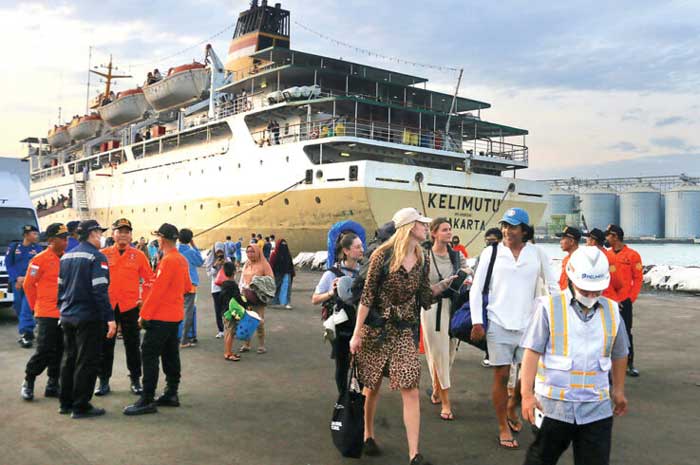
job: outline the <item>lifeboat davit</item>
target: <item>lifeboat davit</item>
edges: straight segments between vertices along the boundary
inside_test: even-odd
[[[98,108],[99,114],[106,124],[112,127],[116,127],[142,119],[146,111],[151,108],[145,98],[143,90],[137,87],[137,88],[126,90],[118,93],[115,100]]]
[[[190,64],[183,65],[176,67],[170,69],[164,78],[143,88],[144,95],[148,103],[157,111],[161,111],[189,104],[201,100],[204,96],[205,91],[209,90],[210,82],[210,70],[206,68],[203,64],[195,62]]]
[[[59,126],[55,126],[54,128],[49,130],[47,138],[49,144],[54,148],[60,148],[70,144],[71,138],[68,129],[68,125],[63,125]]]
[[[91,115],[86,115],[79,118],[75,118],[71,123],[68,129],[70,136],[77,141],[88,139],[98,136],[103,126],[103,122],[99,114],[89,114]]]

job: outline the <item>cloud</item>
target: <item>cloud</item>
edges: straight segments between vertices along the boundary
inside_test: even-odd
[[[639,121],[645,119],[645,111],[641,108],[632,108],[625,111],[621,117],[621,121]]]
[[[629,152],[639,152],[644,151],[635,144],[627,141],[621,141],[617,143],[607,147],[609,149],[614,151]]]
[[[694,150],[696,147],[691,146],[684,139],[677,137],[661,137],[659,138],[651,138],[650,143],[656,146],[669,149],[688,151]]]
[[[660,127],[668,126],[677,124],[682,123],[690,122],[686,117],[680,116],[670,116],[672,117],[663,118],[656,121],[655,126]]]

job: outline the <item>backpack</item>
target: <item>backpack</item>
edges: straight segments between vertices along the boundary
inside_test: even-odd
[[[341,310],[341,309],[345,311],[348,317],[348,320],[336,326],[336,333],[346,336],[351,336],[354,331],[356,319],[356,305],[348,304],[344,302],[336,295],[322,304],[322,320],[324,321],[334,313]],[[337,264],[329,269],[336,277],[341,278],[347,276],[340,268]]]
[[[367,245],[358,275],[354,278],[352,289],[353,303],[358,304],[362,294],[369,267],[369,264],[371,256],[377,248],[389,239],[394,234],[395,230],[393,221],[392,221],[385,224],[376,231],[375,236]],[[385,268],[388,272],[388,260],[392,257],[389,253],[387,259],[385,262]]]

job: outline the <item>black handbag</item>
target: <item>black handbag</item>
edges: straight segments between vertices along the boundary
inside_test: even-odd
[[[348,388],[339,398],[334,407],[330,427],[333,442],[343,457],[361,458],[364,441],[364,407],[365,397],[362,393],[362,388],[359,383],[357,375],[357,365],[353,356],[349,373]]]

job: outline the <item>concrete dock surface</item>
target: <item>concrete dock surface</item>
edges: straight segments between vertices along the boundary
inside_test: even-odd
[[[94,405],[108,409],[104,417],[77,421],[57,413],[58,400],[44,398],[45,373],[37,379],[34,402],[22,402],[19,393],[26,363],[32,352],[16,344],[16,321],[11,308],[0,308],[0,465],[79,465],[83,464],[168,465],[232,464],[251,465],[391,465],[408,463],[400,395],[383,386],[377,416],[377,441],[385,454],[378,458],[343,459],[333,446],[328,426],[336,394],[329,344],[323,343],[319,308],[310,305],[310,296],[321,274],[314,272],[299,272],[294,282],[293,310],[268,308],[266,316],[267,354],[246,353],[238,364],[223,360],[222,340],[217,338],[209,283],[204,275],[198,297],[198,347],[181,350],[183,369],[180,408],[160,408],[157,414],[138,417],[124,417],[122,408],[137,399],[130,393],[122,341],[118,340],[110,395],[92,400]],[[700,378],[700,298],[691,296],[663,294],[642,294],[634,308],[634,330],[639,378],[627,378],[628,415],[614,420],[612,464],[697,465],[700,453],[699,388]],[[497,427],[490,400],[491,370],[480,367],[481,352],[462,343],[453,368],[451,393],[456,422],[440,421],[438,407],[430,404],[424,391],[430,384],[424,359],[421,386],[421,452],[436,465],[490,464],[499,465],[521,464],[533,436],[526,426],[519,436],[520,450],[510,451],[497,447]],[[559,463],[573,464],[570,449]],[[159,392],[165,384],[161,372]]]

